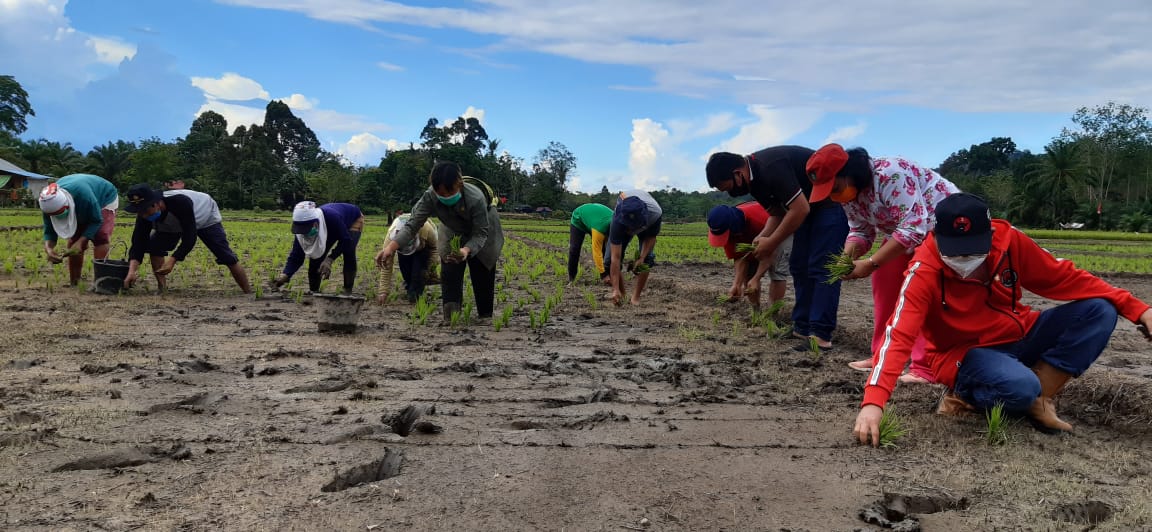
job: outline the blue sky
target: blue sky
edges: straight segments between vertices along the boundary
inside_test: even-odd
[[[1021,148],[1038,152],[1062,129],[1077,108],[1115,102],[1152,106],[1152,6],[1137,1],[927,0],[861,0],[854,2],[539,0],[426,1],[330,0],[0,0],[0,73],[14,75],[28,91],[37,114],[24,137],[68,141],[82,151],[111,140],[183,137],[197,113],[210,109],[225,115],[231,127],[260,121],[268,100],[283,99],[317,134],[325,148],[359,164],[375,164],[388,148],[415,142],[429,117],[476,116],[506,151],[527,161],[551,141],[563,142],[578,158],[577,174],[568,188],[590,191],[636,187],[704,189],[703,163],[716,150],[747,152],[777,144],[865,146],[873,155],[900,155],[934,167],[952,152],[997,136],[1011,136]]]

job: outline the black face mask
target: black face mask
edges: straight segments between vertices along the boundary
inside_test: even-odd
[[[750,193],[750,187],[748,183],[741,185],[733,185],[727,192],[730,196],[734,198],[746,195]]]

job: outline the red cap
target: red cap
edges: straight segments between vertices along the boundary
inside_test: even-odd
[[[809,159],[806,166],[806,171],[813,185],[808,198],[809,203],[821,201],[827,198],[830,194],[834,185],[836,176],[848,161],[848,155],[841,145],[832,143],[825,145],[815,152]]]
[[[722,247],[726,245],[730,235],[730,231],[725,231],[719,234],[709,231],[708,238],[709,245],[712,247]]]

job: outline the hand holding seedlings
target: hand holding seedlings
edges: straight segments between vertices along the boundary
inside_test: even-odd
[[[856,440],[861,444],[876,447],[880,446],[880,421],[883,415],[883,408],[872,404],[869,404],[862,407],[858,415],[853,433]]]
[[[840,254],[830,254],[828,260],[824,265],[828,273],[828,279],[824,282],[827,284],[833,284],[845,278],[852,273],[855,268],[854,262],[850,256],[841,252]]]

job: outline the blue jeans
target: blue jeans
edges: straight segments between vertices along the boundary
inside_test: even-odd
[[[1059,370],[1079,377],[1098,357],[1106,346],[1117,323],[1117,311],[1111,303],[1103,299],[1094,298],[1067,303],[1041,312],[1037,321],[1022,340],[1013,343],[971,349],[964,357],[956,377],[954,392],[977,409],[986,410],[1002,402],[1007,413],[1025,414],[1041,392],[1039,380],[1030,368],[1038,362],[1043,361]]]
[[[792,276],[796,300],[792,313],[794,332],[801,335],[814,335],[823,340],[830,340],[836,325],[841,286],[840,280],[830,285],[826,283],[828,276],[825,266],[830,256],[842,252],[848,229],[846,214],[840,205],[812,210],[794,234],[789,269]]]

